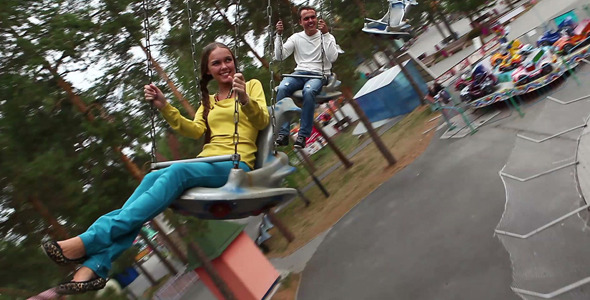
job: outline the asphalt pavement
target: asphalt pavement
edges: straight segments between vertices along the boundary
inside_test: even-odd
[[[572,142],[581,135],[582,128],[537,148],[522,141],[518,133],[538,137],[546,137],[577,125],[590,113],[590,103],[587,99],[570,106],[559,106],[545,97],[553,95],[564,101],[589,94],[588,77],[581,77],[583,82],[567,88],[559,87],[538,98],[522,103],[525,116],[521,118],[516,112],[500,105],[501,114],[475,134],[462,139],[434,139],[427,150],[413,163],[381,185],[328,231],[304,269],[297,299],[442,299],[540,299],[521,291],[538,292],[540,296],[554,295],[554,299],[590,299],[585,283],[590,277],[588,252],[586,224],[575,213],[527,241],[496,234],[496,229],[537,228],[558,215],[550,216],[543,210],[514,211],[519,207],[536,207],[535,202],[546,203],[555,213],[565,209],[555,207],[565,202],[551,202],[553,195],[568,195],[562,197],[572,199],[578,192],[573,168],[542,177],[534,189],[503,182],[506,176],[500,176],[501,169],[528,175],[566,163],[565,159],[577,153]],[[583,1],[559,1],[545,0],[511,24],[513,33],[526,32],[543,21],[538,16],[549,15],[554,16],[567,9],[587,3]],[[576,206],[569,199],[566,205],[571,209],[583,208],[578,193]],[[570,76],[565,83],[571,85],[574,80]],[[510,194],[520,188],[520,194]]]

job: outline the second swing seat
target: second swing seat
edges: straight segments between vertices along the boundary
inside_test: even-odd
[[[333,73],[332,75],[328,77],[328,81],[326,85],[324,85],[320,93],[316,97],[316,104],[322,104],[332,100],[336,99],[343,94],[339,91],[340,84],[341,86],[341,81],[337,80],[336,74]],[[296,90],[292,95],[293,100],[298,103],[302,103],[303,99],[303,95],[302,90]]]

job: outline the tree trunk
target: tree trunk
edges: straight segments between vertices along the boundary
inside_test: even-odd
[[[440,10],[437,6],[436,8],[437,12],[440,18],[447,29],[450,33],[451,36],[453,40],[458,40],[458,36],[456,32],[452,30],[450,23],[446,17]]]
[[[154,228],[159,233],[159,237],[163,239],[165,244],[166,244],[166,247],[170,249],[175,255],[183,264],[187,264],[188,260],[184,252],[180,250],[180,249],[172,240],[168,235],[164,233],[162,228],[156,220],[155,219],[151,221],[151,224]]]
[[[366,9],[366,8],[363,2],[359,0],[354,0],[354,2],[358,8],[362,16],[365,17],[367,16]]]
[[[58,222],[58,221],[51,213],[47,208],[37,197],[38,196],[28,197],[28,202],[32,205],[34,209],[45,221],[51,228],[50,232],[50,236],[55,240],[65,240],[70,236],[68,232],[65,227]]]
[[[141,237],[147,244],[160,260],[168,270],[170,274],[175,275],[179,272],[176,269],[157,248],[157,245],[154,244],[143,231],[140,230],[139,234]]]
[[[428,14],[428,18],[430,21],[435,27],[439,33],[442,37],[443,39],[446,38],[446,35],[440,26],[435,19],[431,14]]]
[[[391,57],[395,64],[399,66],[403,74],[409,82],[412,87],[419,97],[420,102],[423,106],[425,104],[424,99],[425,96],[416,82],[409,72],[402,63],[399,62],[397,55],[397,53],[394,53]]]
[[[328,145],[337,156],[342,163],[346,169],[349,169],[353,164],[340,150],[334,143],[331,139],[331,138],[327,136],[320,124],[319,125],[317,121],[313,121],[314,125],[316,129],[320,134],[326,141]]]
[[[78,94],[74,92],[72,85],[68,82],[57,72],[56,68],[54,68],[46,61],[43,67],[50,72],[55,78],[59,87],[60,87],[65,91],[68,96],[68,100],[77,108],[79,112],[83,114],[89,122],[93,122],[95,119],[95,117],[81,98]],[[138,166],[121,151],[120,147],[116,146],[113,146],[113,150],[119,154],[125,166],[135,179],[140,181],[143,177],[143,172],[141,172]]]
[[[258,60],[267,70],[270,69],[270,65],[268,61],[262,56],[258,54],[248,41],[245,39],[243,35],[241,35],[240,38],[241,42],[245,44],[248,48]],[[214,3],[215,7],[217,11],[223,18],[225,22],[232,31],[235,31],[235,26],[227,17],[223,12],[220,6],[215,2]],[[274,80],[276,81],[280,81],[280,78],[278,74],[274,74]]]
[[[360,120],[364,125],[372,139],[378,149],[382,154],[387,161],[389,166],[395,165],[396,160],[389,150],[385,145],[380,137],[374,129],[371,123],[363,111],[358,104],[353,98],[352,90],[348,87],[343,87],[342,90],[344,96],[349,102],[357,114]]]
[[[151,286],[155,286],[157,285],[157,281],[153,277],[142,265],[142,263],[137,263],[135,264],[145,276],[148,280],[150,282]]]
[[[0,287],[0,295],[12,296],[16,298],[26,297],[30,297],[34,295],[34,293],[26,290],[17,289],[4,287]]]
[[[513,5],[512,0],[505,0],[505,1],[509,7],[511,9],[515,8],[514,7],[514,3]]]
[[[152,56],[151,58],[151,62],[154,68],[158,74],[166,83],[171,90],[173,94],[177,99],[189,115],[190,119],[194,119],[195,110],[188,101],[182,94],[175,85],[161,66]],[[143,44],[139,43],[142,50],[147,54],[147,50]]]
[[[194,252],[201,263],[203,268],[207,274],[211,277],[211,279],[217,288],[226,300],[235,300],[236,298],[233,293],[229,288],[226,283],[216,270],[202,248],[194,241],[189,242],[189,246]],[[185,226],[180,226],[179,233],[183,236],[187,236],[187,230]]]

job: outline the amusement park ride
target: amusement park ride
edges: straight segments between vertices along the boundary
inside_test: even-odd
[[[418,3],[414,0],[388,0],[388,12],[379,20],[377,20],[366,18],[366,22],[362,31],[366,33],[396,39],[401,39],[408,40],[411,36],[410,32],[411,26],[404,21],[404,17],[411,5],[417,5]]]
[[[524,45],[517,39],[499,45],[497,49],[490,55],[485,57],[470,70],[461,75],[455,84],[455,89],[460,92],[462,101],[467,102],[473,109],[486,106],[532,92],[546,86],[567,73],[571,73],[578,63],[589,56],[590,38],[590,19],[581,20],[578,24],[567,18],[558,25],[558,30],[545,32],[538,40],[535,47],[529,44]]]

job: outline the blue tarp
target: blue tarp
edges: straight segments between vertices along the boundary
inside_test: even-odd
[[[354,98],[372,123],[397,116],[406,114],[414,110],[420,103],[419,96],[413,88],[398,66],[395,66],[372,78],[368,81],[365,84],[354,97]],[[427,91],[427,85],[412,61],[406,61],[404,65],[412,77],[419,86],[425,95]]]

